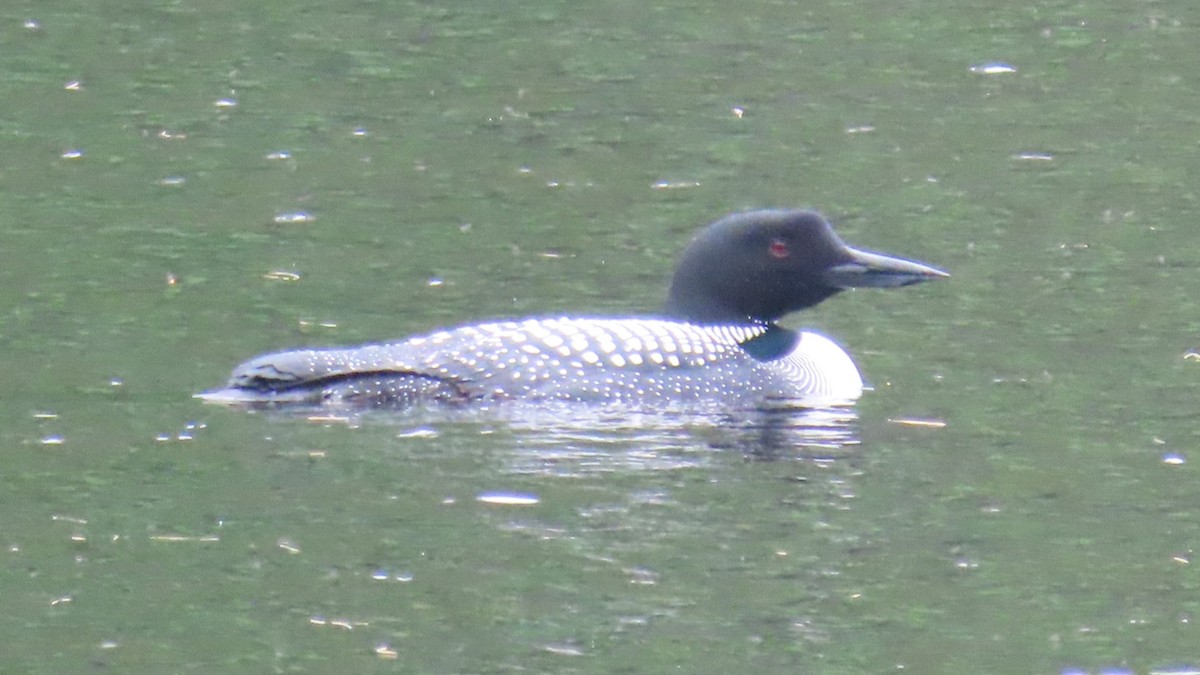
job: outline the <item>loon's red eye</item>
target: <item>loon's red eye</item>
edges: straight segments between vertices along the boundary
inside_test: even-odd
[[[790,254],[790,249],[788,243],[781,239],[774,239],[770,244],[768,249],[771,256],[777,259],[787,258]]]

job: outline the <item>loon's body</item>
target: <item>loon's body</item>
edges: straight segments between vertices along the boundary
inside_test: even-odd
[[[736,405],[772,399],[786,399],[807,403],[850,403],[861,395],[864,383],[850,356],[830,340],[816,333],[792,331],[775,323],[782,315],[816,304],[843,289],[856,286],[898,287],[946,275],[923,264],[846,247],[820,215],[809,211],[772,210],[733,214],[703,229],[683,253],[674,277],[664,314],[651,318],[542,318],[468,325],[390,343],[349,348],[298,350],[261,356],[236,367],[225,389],[199,395],[211,401],[259,404],[324,404],[404,406],[425,402],[459,403],[480,400],[539,400],[624,402],[650,405],[666,401],[719,401]]]

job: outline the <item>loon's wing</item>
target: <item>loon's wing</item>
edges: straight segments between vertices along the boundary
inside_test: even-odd
[[[475,397],[467,382],[444,372],[433,372],[412,356],[413,348],[406,342],[346,348],[297,350],[261,355],[236,367],[224,388],[199,394],[199,398],[217,403],[317,403],[332,398],[351,401],[358,397],[375,402],[406,403],[424,399],[463,400]]]

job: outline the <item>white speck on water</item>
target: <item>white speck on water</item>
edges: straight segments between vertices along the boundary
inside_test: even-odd
[[[1164,464],[1176,466],[1186,464],[1186,459],[1181,453],[1165,453],[1162,457],[1162,461]]]

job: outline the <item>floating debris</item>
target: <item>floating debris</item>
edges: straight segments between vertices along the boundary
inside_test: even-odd
[[[1186,459],[1181,453],[1165,453],[1162,457],[1162,462],[1167,465],[1178,466],[1186,463]]]
[[[293,212],[281,212],[276,214],[273,218],[274,224],[300,224],[315,222],[315,216],[308,212],[302,211],[295,211]]]
[[[476,498],[478,502],[495,505],[516,506],[522,506],[535,505],[540,503],[540,498],[536,495],[528,493],[488,492],[479,494]]]
[[[369,625],[369,622],[359,621],[352,621],[348,619],[328,619],[318,615],[310,617],[309,621],[310,625],[322,626],[326,626],[348,630],[351,630],[356,627],[364,627]]]
[[[266,273],[261,277],[264,279],[274,281],[280,281],[291,282],[301,280],[301,275],[297,273],[279,270],[273,270]]]
[[[1005,74],[1018,72],[1016,66],[1001,62],[983,62],[985,63],[976,64],[969,67],[969,71],[976,74],[988,75]]]
[[[389,660],[394,660],[398,659],[398,651],[393,648],[389,645],[385,643],[382,643],[375,646],[374,651],[375,654],[382,659]]]
[[[89,522],[86,519],[67,515],[53,514],[50,519],[54,522],[65,522],[80,525],[85,525]]]
[[[931,420],[908,418],[889,418],[887,422],[903,426],[926,428],[935,428],[939,429],[947,426],[946,422],[938,420]]]
[[[695,181],[678,181],[660,180],[651,184],[651,188],[657,190],[683,189],[699,187],[701,182]]]
[[[586,653],[582,648],[574,644],[566,643],[548,644],[543,646],[543,650],[550,654],[561,656],[581,656]]]
[[[351,425],[353,421],[353,417],[337,415],[313,415],[305,417],[306,421],[324,424],[340,424]],[[318,451],[314,451],[306,455],[310,458],[320,459],[326,457],[323,452],[318,455],[314,454]]]
[[[400,438],[435,438],[439,435],[436,429],[425,427],[400,432],[397,437]]]
[[[383,581],[392,580],[406,583],[413,581],[413,574],[406,572],[391,574],[386,570],[379,569],[373,572],[371,576],[372,580]]]

